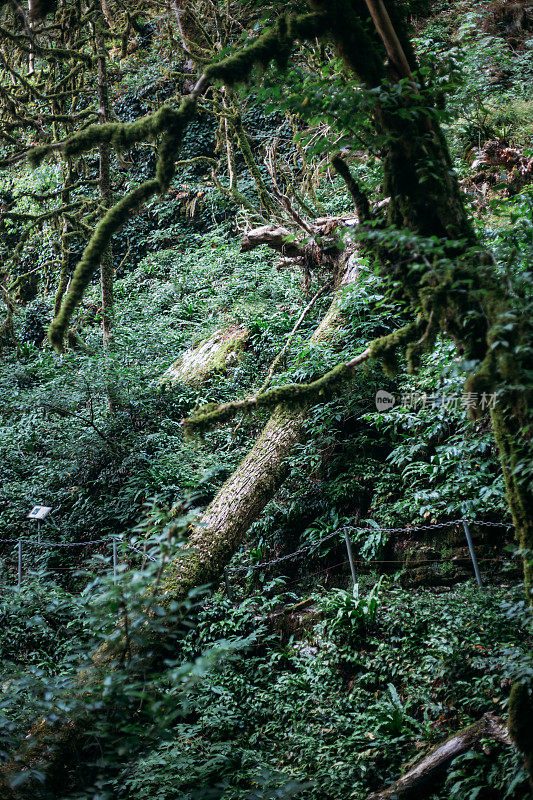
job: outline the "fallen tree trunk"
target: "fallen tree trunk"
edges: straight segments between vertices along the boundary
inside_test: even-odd
[[[501,719],[490,713],[486,713],[480,720],[465,728],[435,748],[420,761],[412,767],[392,785],[369,796],[367,800],[401,800],[431,790],[436,782],[442,777],[446,769],[456,757],[470,750],[483,739],[493,739],[512,747],[512,742],[505,723]]]
[[[225,567],[242,542],[249,528],[272,497],[285,476],[287,460],[294,446],[302,437],[309,407],[304,404],[290,408],[280,403],[274,410],[267,424],[250,451],[232,475],[221,488],[193,531],[189,540],[190,553],[187,558],[178,558],[168,566],[161,585],[163,595],[172,600],[184,598],[190,589],[219,579]],[[310,340],[311,343],[328,341],[339,327],[339,294],[344,287],[354,281],[358,272],[357,264],[353,258],[346,262],[342,279],[330,308]]]

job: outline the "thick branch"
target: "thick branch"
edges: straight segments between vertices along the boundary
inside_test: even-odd
[[[304,255],[304,252],[297,241],[287,241],[292,234],[288,229],[280,225],[275,225],[269,224],[253,229],[246,233],[241,241],[241,252],[248,252],[263,244],[289,258],[295,258]]]
[[[187,429],[203,429],[231,418],[239,411],[272,407],[279,404],[297,405],[314,401],[319,397],[323,397],[338,389],[341,384],[352,375],[353,370],[362,363],[372,358],[381,360],[386,368],[398,351],[419,338],[424,321],[417,320],[387,335],[376,339],[361,353],[346,362],[339,364],[318,379],[308,384],[290,384],[282,386],[238,400],[219,405],[207,404],[181,423]]]
[[[308,384],[290,384],[279,387],[238,400],[217,406],[213,404],[208,404],[198,410],[193,416],[186,419],[182,424],[187,428],[204,428],[217,423],[222,422],[234,416],[237,412],[252,409],[272,407],[283,403],[298,404],[307,402],[329,393],[336,388],[345,380],[350,377],[354,368],[369,359],[371,353],[369,347],[349,361],[338,365],[318,379]]]

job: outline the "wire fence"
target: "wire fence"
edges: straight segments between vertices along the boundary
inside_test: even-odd
[[[465,524],[504,528],[513,528],[512,524],[488,522],[473,520],[460,519],[447,522],[430,525],[396,528],[390,528],[350,526],[340,528],[316,542],[311,543],[291,553],[262,562],[238,568],[229,568],[228,572],[232,574],[248,572],[252,570],[263,569],[275,564],[296,558],[317,548],[326,542],[348,531],[354,532],[358,531],[366,533],[386,533],[390,534],[405,533],[414,533],[420,531],[427,531],[436,529],[449,528],[453,526]],[[403,561],[391,560],[364,559],[357,563],[403,563]],[[440,559],[431,561],[440,561]]]
[[[356,533],[412,534],[423,531],[431,531],[459,526],[463,527],[475,576],[479,587],[483,586],[475,550],[470,531],[470,525],[512,529],[512,524],[479,520],[462,519],[426,525],[390,528],[351,526],[341,527],[317,541],[304,546],[293,552],[254,564],[233,568],[227,568],[224,575],[227,593],[231,599],[230,575],[247,574],[259,570],[266,570],[272,566],[311,555],[326,542],[343,537],[347,552],[348,559],[339,564],[326,567],[314,574],[319,574],[340,566],[350,565],[354,586],[358,585],[355,564],[368,566],[405,563],[403,559],[354,559],[349,533]],[[17,568],[17,588],[22,586],[24,560],[31,548],[61,550],[92,547],[103,545],[111,549],[113,580],[117,580],[119,544],[123,549],[129,550],[149,561],[154,562],[158,560],[155,556],[127,541],[114,537],[74,542],[57,542],[20,537],[0,540],[0,545],[15,544]],[[447,563],[448,558],[416,560],[417,566],[441,563]],[[53,572],[74,572],[80,570],[80,565],[74,566],[53,566]],[[500,560],[495,558],[483,558],[478,561],[485,563]]]

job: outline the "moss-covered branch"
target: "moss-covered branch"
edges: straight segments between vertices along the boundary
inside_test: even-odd
[[[163,106],[155,113],[129,124],[109,123],[89,126],[62,142],[33,148],[28,154],[29,162],[36,166],[51,152],[58,149],[67,157],[77,156],[104,144],[110,145],[118,151],[128,150],[137,142],[151,140],[161,136],[154,179],[146,181],[109,209],[96,228],[74,272],[72,282],[49,331],[50,342],[60,352],[71,317],[114,234],[134,211],[156,193],[165,193],[175,173],[175,161],[187,123],[195,111],[197,101],[213,80],[220,80],[230,84],[246,80],[255,64],[266,66],[274,59],[280,66],[285,63],[296,38],[316,35],[320,30],[322,17],[313,13],[297,17],[281,17],[277,24],[240,52],[209,66],[177,110],[168,105]]]
[[[73,313],[90,281],[93,273],[100,263],[101,256],[111,240],[112,236],[126,220],[129,215],[156,193],[161,186],[156,178],[143,183],[123,198],[106,213],[96,228],[74,272],[70,287],[62,302],[58,315],[54,319],[49,330],[49,340],[57,350],[62,351],[64,337]]]
[[[218,80],[230,86],[246,81],[249,77],[254,66],[267,66],[273,59],[281,70],[285,67],[293,45],[296,39],[309,39],[325,33],[324,15],[311,13],[295,17],[287,16],[280,17],[276,25],[266,31],[247,47],[228,57],[207,67],[204,74],[210,82]]]
[[[385,371],[390,371],[391,363],[398,358],[398,352],[418,339],[425,326],[423,322],[417,320],[387,335],[374,340],[364,351],[347,362],[339,364],[318,379],[307,384],[288,384],[220,405],[208,404],[202,407],[190,417],[185,419],[182,424],[186,430],[201,430],[230,419],[239,412],[273,407],[279,404],[302,404],[326,398],[351,376],[355,368],[369,359],[375,359],[381,361]]]
[[[290,384],[272,389],[249,397],[220,405],[212,404],[207,404],[201,408],[192,416],[184,420],[182,424],[187,429],[203,429],[231,418],[240,411],[256,409],[270,408],[284,403],[299,404],[326,397],[333,391],[345,380],[350,377],[354,368],[365,361],[370,357],[370,350],[366,348],[364,352],[349,361],[338,365],[313,382],[306,384]]]

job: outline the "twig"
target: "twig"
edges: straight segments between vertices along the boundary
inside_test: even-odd
[[[283,358],[287,351],[296,333],[300,327],[308,313],[313,307],[316,302],[325,292],[331,288],[331,284],[327,284],[318,291],[304,309],[288,337],[285,344],[273,361],[268,372],[264,382],[259,390],[260,393],[264,392],[271,380],[277,366]]]

